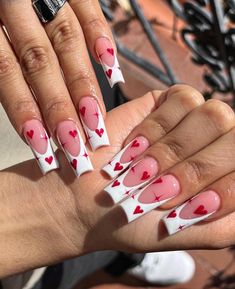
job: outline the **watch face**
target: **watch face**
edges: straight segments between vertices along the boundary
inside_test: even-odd
[[[45,3],[43,0],[38,0],[40,1],[35,1],[33,4],[34,7],[38,15],[43,22],[47,22],[53,19],[54,18],[54,14],[53,13]]]

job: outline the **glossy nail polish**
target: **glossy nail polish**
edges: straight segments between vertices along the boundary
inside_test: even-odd
[[[88,96],[81,98],[79,105],[79,112],[85,132],[86,132],[87,138],[91,146],[92,150],[95,150],[100,147],[110,145],[103,117],[98,104],[96,100],[92,97]]]
[[[23,134],[35,157],[43,174],[45,174],[50,171],[58,168],[60,166],[59,165],[53,150],[49,139],[46,131],[42,124],[39,120],[34,119],[28,121],[24,123],[23,128]]]
[[[110,183],[104,190],[104,191],[108,193],[115,203],[116,203],[127,197],[135,190],[143,186],[149,182],[153,176],[157,174],[158,168],[157,162],[154,158],[150,157],[145,157],[131,167],[125,172],[117,178]]]
[[[104,171],[112,178],[116,177],[118,175],[127,168],[134,161],[136,157],[140,156],[149,146],[149,142],[148,141],[145,137],[141,136],[138,136],[140,137],[137,137],[122,149],[119,153],[115,155],[113,159],[104,167],[101,169]]]
[[[107,79],[111,87],[113,87],[116,83],[121,82],[125,82],[122,74],[116,54],[112,44],[109,39],[103,37],[96,40],[95,48],[99,59],[102,66]]]
[[[180,186],[178,180],[172,175],[165,175],[161,177],[156,179],[155,179],[149,184],[140,190],[132,194],[129,198],[122,202],[120,206],[122,207],[126,215],[129,223],[130,222],[140,217],[154,209],[162,205],[173,198],[180,193]]]
[[[220,206],[220,198],[218,194],[213,191],[209,190],[204,192],[200,193],[191,199],[182,204],[181,206],[177,207],[171,211],[162,219],[170,235],[178,232],[203,220],[207,218],[218,210]]]
[[[78,129],[76,125],[73,121],[69,120],[67,120],[58,124],[57,129],[57,137],[60,144],[63,149],[66,156],[76,176],[79,176],[86,172],[94,170],[92,165],[88,154],[85,146]]]

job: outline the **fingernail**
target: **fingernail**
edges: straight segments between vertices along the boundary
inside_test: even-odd
[[[100,61],[107,79],[111,87],[113,87],[116,83],[121,82],[125,82],[122,74],[116,54],[112,44],[109,39],[103,37],[96,40],[95,49]]]
[[[35,157],[43,174],[45,174],[50,171],[59,168],[59,166],[46,131],[42,124],[39,120],[34,119],[28,121],[24,123],[23,128],[23,134]]]
[[[140,155],[149,147],[149,143],[147,139],[142,136],[138,136],[140,137],[137,137],[122,149],[119,153],[115,155],[113,159],[105,166],[101,169],[104,171],[112,178],[116,177],[117,176],[123,171],[132,163],[134,159]]]
[[[149,184],[144,188],[140,190],[135,194],[135,193],[122,203],[121,202],[121,207],[122,207],[126,215],[129,223],[130,222],[138,218],[152,210],[162,205],[173,198],[180,193],[180,186],[178,180],[174,176],[170,175],[166,175],[159,178],[155,179]]]
[[[87,136],[89,142],[93,151],[100,147],[109,145],[110,144],[105,126],[103,117],[98,104],[96,100],[92,97],[88,96],[81,98],[79,105],[79,111],[83,126]]]
[[[76,176],[79,176],[86,172],[94,170],[92,165],[88,154],[85,146],[78,129],[76,125],[73,121],[67,120],[66,121],[60,122],[57,127],[57,137],[60,144],[63,149],[66,156]]]
[[[180,206],[174,209],[164,217],[162,219],[167,229],[169,234],[171,235],[197,223],[207,218],[218,210],[220,206],[220,198],[218,194],[213,191],[209,190],[199,194],[193,198],[187,201]]]
[[[129,195],[135,190],[148,183],[154,175],[156,175],[158,170],[158,166],[156,160],[153,158],[149,157],[145,157],[133,166],[130,168],[120,176],[110,183],[104,190],[106,192],[110,195],[114,202],[116,203],[127,197]]]

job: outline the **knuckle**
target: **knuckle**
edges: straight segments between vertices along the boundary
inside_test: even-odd
[[[76,30],[71,20],[67,19],[66,20],[60,21],[56,26],[52,34],[51,39],[52,44],[54,48],[57,52],[62,53],[72,51],[77,47],[77,43],[79,43],[79,33],[77,28]]]
[[[81,70],[77,72],[77,73],[72,76],[71,77],[70,82],[69,80],[67,84],[69,88],[69,89],[73,91],[73,90],[77,88],[81,82],[86,84],[89,88],[91,84],[91,75],[90,71]]]
[[[170,139],[166,139],[163,144],[164,144],[165,147],[164,152],[165,156],[166,154],[166,158],[171,160],[171,162],[175,163],[183,159],[183,153],[182,155],[183,149],[180,143],[179,144],[176,140]]]
[[[37,112],[37,109],[35,103],[33,99],[25,98],[18,97],[14,102],[10,102],[6,103],[6,110],[11,114],[15,115],[20,114],[24,112]]]
[[[101,18],[95,17],[91,19],[88,19],[88,20],[84,22],[83,27],[83,29],[84,31],[89,30],[103,30],[103,27],[107,25],[105,23]],[[83,33],[86,34],[86,32]]]
[[[190,109],[193,109],[198,106],[204,103],[204,98],[201,93],[194,88],[188,85],[179,84],[175,84],[177,85],[173,85],[171,88],[170,87],[167,93],[169,96],[170,97],[177,97],[178,99],[182,104],[185,108],[185,106]]]
[[[45,108],[44,113],[45,117],[49,117],[52,113],[64,112],[64,111],[68,110],[69,106],[69,103],[61,96],[62,97],[57,96],[50,99],[45,106]]]
[[[202,106],[202,112],[216,125],[219,130],[224,131],[224,129],[225,129],[229,127],[233,124],[235,120],[235,116],[233,111],[231,107],[220,100],[212,99],[208,101]]]
[[[48,50],[46,47],[38,45],[39,46],[35,45],[30,47],[24,51],[20,57],[20,61],[21,65],[23,71],[26,76],[37,73],[48,67],[49,63],[49,55]]]
[[[16,66],[16,62],[8,53],[1,51],[0,52],[0,78],[5,77],[10,75],[15,72]]]
[[[203,163],[197,160],[187,160],[183,165],[183,173],[187,180],[190,185],[197,187],[204,182],[205,178],[208,177],[208,173],[206,173],[206,165]]]

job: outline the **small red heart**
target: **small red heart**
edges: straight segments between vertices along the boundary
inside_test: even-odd
[[[112,48],[108,48],[107,50],[113,57],[114,53],[114,49]]]
[[[131,146],[132,147],[139,147],[140,145],[137,140],[134,140]]]
[[[118,162],[115,164],[114,171],[118,171],[123,169],[123,166]]]
[[[204,215],[208,213],[209,212],[205,209],[204,205],[201,205],[192,213],[200,215]]]
[[[34,134],[34,130],[29,130],[31,131],[27,131],[27,136],[32,139]]]
[[[73,159],[71,163],[72,166],[76,171],[77,167],[77,159]]]
[[[140,214],[144,212],[143,209],[142,210],[140,206],[137,206],[134,211],[133,214]]]
[[[80,110],[80,114],[84,117],[86,109],[85,105],[84,108],[83,106]]]
[[[157,180],[153,182],[153,184],[162,183],[163,182],[162,178],[158,178]]]
[[[144,171],[142,176],[141,180],[145,180],[149,178],[150,176],[147,171]]]
[[[120,185],[120,182],[117,180],[116,179],[112,185],[112,187],[115,187]]]
[[[104,129],[102,127],[101,129],[97,129],[95,130],[96,134],[100,137],[102,137],[103,133],[104,133]]]
[[[45,160],[48,164],[51,164],[53,160],[53,157],[51,155],[50,157],[46,157]]]
[[[71,131],[69,131],[69,134],[73,137],[75,138],[77,136],[78,132],[75,130]]]
[[[106,74],[108,78],[111,78],[113,70],[112,72],[112,69],[110,69],[106,71]]]
[[[175,210],[174,210],[168,214],[167,218],[175,218],[177,215]]]

